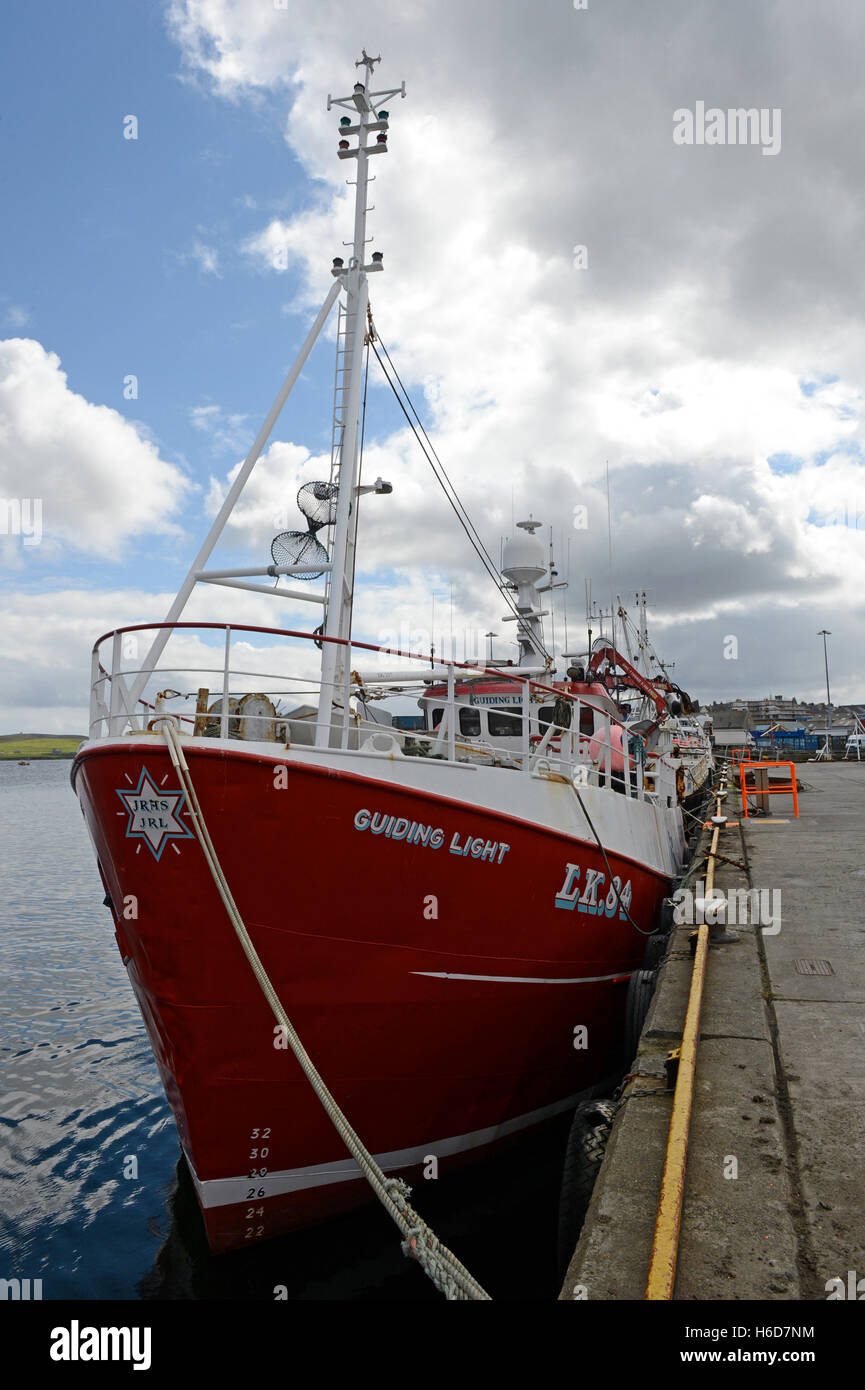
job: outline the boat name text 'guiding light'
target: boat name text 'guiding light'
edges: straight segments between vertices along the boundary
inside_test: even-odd
[[[445,830],[383,813],[360,808],[353,819],[356,830],[364,831],[369,829],[373,835],[384,834],[385,838],[436,849],[442,848],[445,838]],[[480,837],[468,836],[462,845],[459,832],[454,832],[449,847],[450,853],[482,860],[500,865],[511,846],[502,842],[493,842]]]

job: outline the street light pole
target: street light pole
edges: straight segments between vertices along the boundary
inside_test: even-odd
[[[827,735],[826,752],[827,758],[831,759],[832,755],[831,741],[832,737],[832,711],[829,685],[828,662],[826,638],[830,635],[832,635],[830,631],[824,629],[816,634],[822,636],[824,648],[824,660],[826,680],[827,698]]]

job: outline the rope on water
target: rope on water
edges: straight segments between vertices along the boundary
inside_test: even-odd
[[[401,1178],[387,1178],[349,1123],[302,1044],[275,991],[251,940],[235,903],[206,826],[176,728],[170,718],[153,722],[160,725],[174,767],[186,794],[194,829],[213,879],[248,962],[301,1067],[329,1117],[375,1193],[404,1236],[401,1248],[405,1255],[416,1260],[437,1288],[449,1300],[490,1300],[490,1296],[448,1248],[441,1243],[408,1201],[411,1189]]]

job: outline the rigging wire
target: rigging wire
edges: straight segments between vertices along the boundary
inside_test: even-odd
[[[372,347],[384,375],[444,494],[488,575],[518,622],[518,633],[530,643],[545,662],[549,660],[549,654],[542,640],[536,637],[523,623],[523,619],[509,591],[503,584],[500,575],[457,494],[456,490],[429,437],[417,411],[380,335],[376,332],[376,338],[399,385],[402,395],[395,385],[374,341]]]
[[[372,334],[372,325],[371,316],[368,304],[367,311],[369,328],[366,338],[366,353],[360,439],[357,484],[359,489],[362,481],[366,411],[369,370],[369,350]],[[352,601],[349,607],[349,623],[347,635],[350,643],[354,610],[353,596],[355,589],[356,560],[357,556],[357,539],[359,524],[359,510],[360,493],[358,492],[355,502],[354,533],[354,541],[352,553],[352,563],[351,586]]]

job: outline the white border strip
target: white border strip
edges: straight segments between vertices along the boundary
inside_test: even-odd
[[[454,980],[538,984],[542,985],[559,984],[580,984],[629,979],[634,971],[621,971],[616,973],[597,977],[553,977],[549,978],[539,977],[519,977],[466,974],[441,972],[410,972],[414,975],[426,976],[432,978]]]
[[[187,1152],[183,1150],[202,1206],[206,1209],[252,1201],[347,1181],[353,1181],[365,1177],[358,1165],[348,1158],[329,1163],[270,1173],[262,1179],[235,1177],[199,1181]],[[575,1106],[581,1097],[591,1094],[592,1088],[547,1106],[484,1129],[438,1141],[432,1140],[421,1146],[375,1155],[376,1161],[384,1171],[420,1165],[433,1152],[439,1158],[482,1146],[543,1121]],[[249,1187],[254,1186],[257,1192],[264,1187],[263,1198],[248,1198]]]

